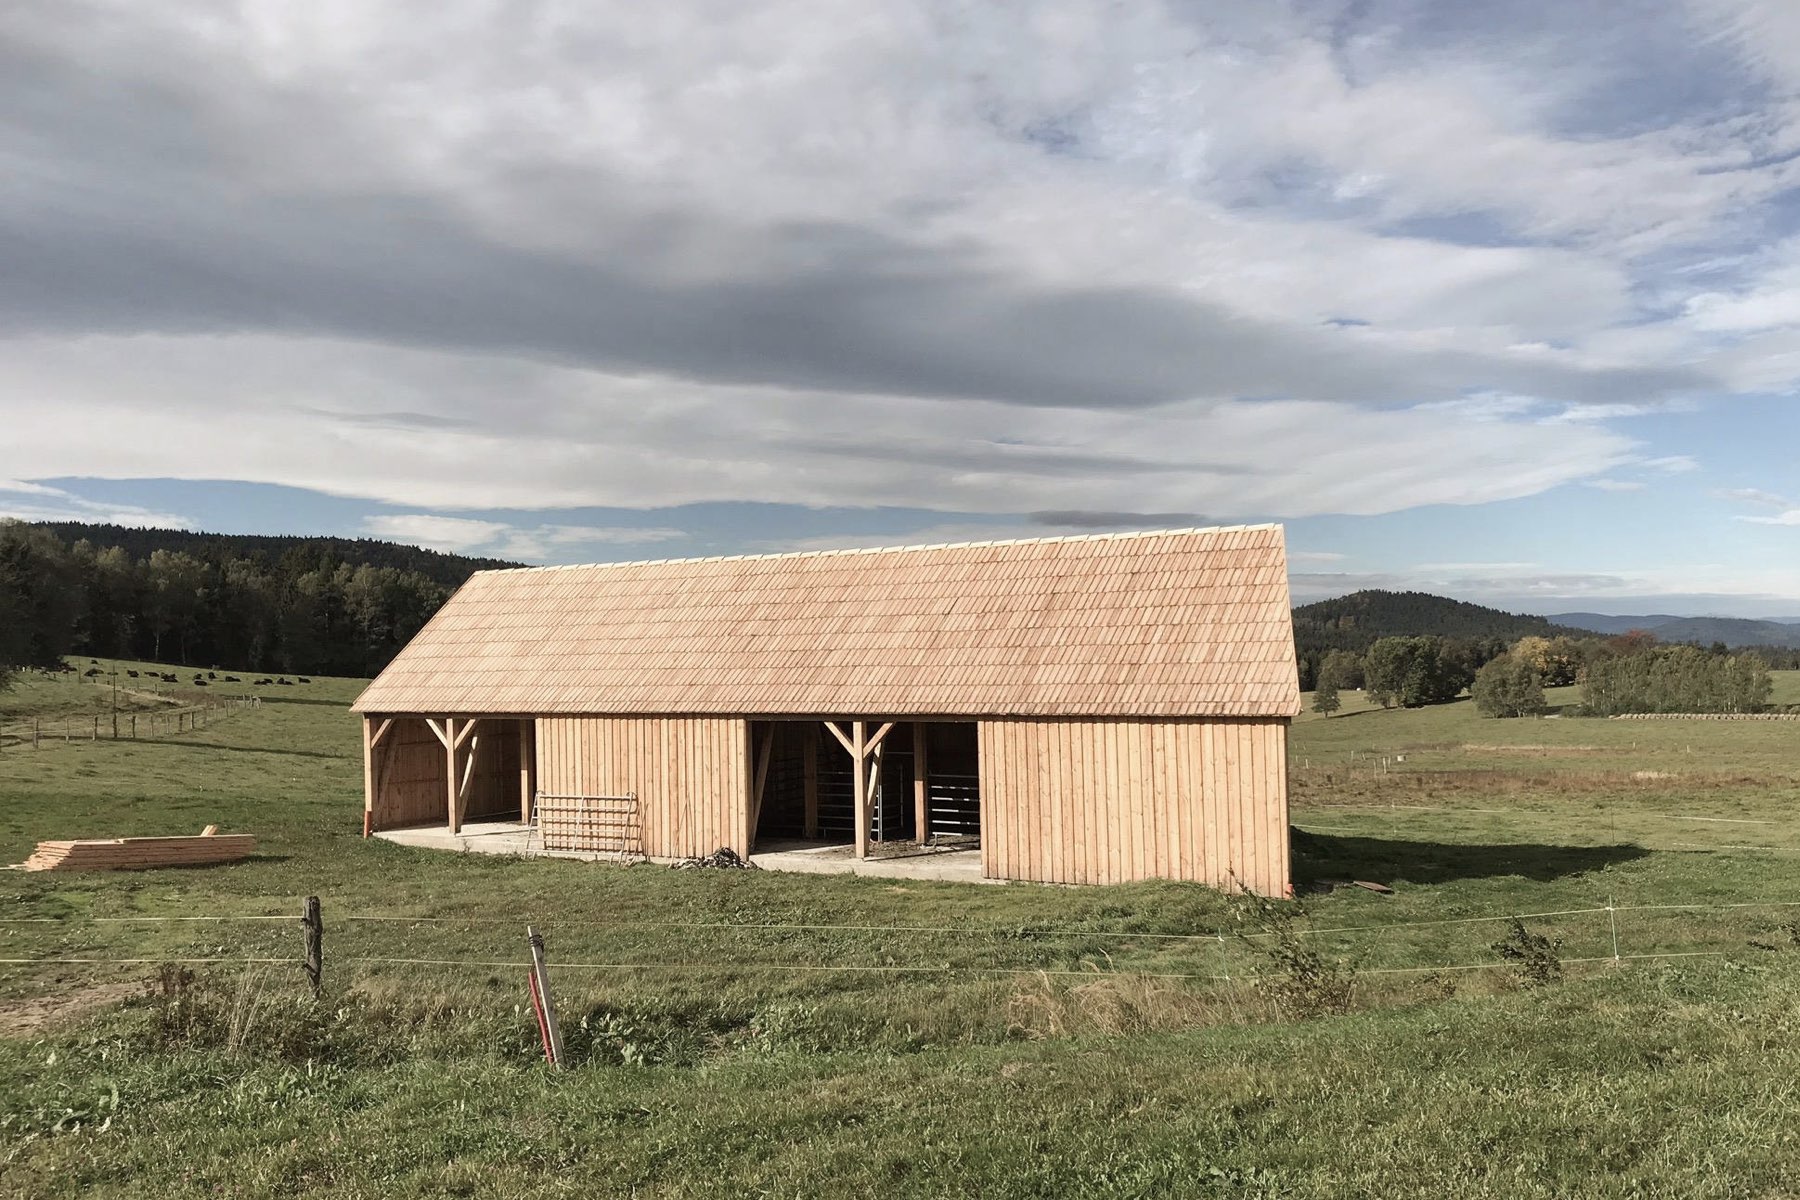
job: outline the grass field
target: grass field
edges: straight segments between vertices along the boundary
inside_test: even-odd
[[[362,840],[354,680],[261,691],[264,705],[192,734],[0,751],[0,858],[17,862],[39,838],[194,832],[208,822],[260,836],[258,857],[233,867],[120,875],[0,875],[0,958],[0,982],[0,1195],[434,1195],[1773,1196],[1800,1193],[1800,1107],[1790,1083],[1800,1065],[1800,869],[1800,722],[1480,720],[1466,702],[1415,712],[1367,710],[1348,692],[1341,715],[1296,721],[1292,747],[1300,877],[1383,881],[1393,896],[1344,887],[1268,911],[1194,886],[989,887],[442,855]],[[529,921],[544,926],[576,1070],[555,1077],[539,1063],[519,967]],[[1509,913],[1562,942],[1563,980],[1531,989],[1494,953]],[[294,964],[164,961],[296,957],[300,898],[321,895],[327,924],[326,1000],[314,1006]],[[0,715],[73,702],[61,680],[0,697]],[[107,966],[40,961],[56,958],[146,959]]]

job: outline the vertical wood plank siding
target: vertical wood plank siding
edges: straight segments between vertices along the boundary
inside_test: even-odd
[[[368,752],[368,779],[365,783],[371,831],[444,823],[445,819],[446,766],[444,749],[423,718],[397,716],[382,743]],[[517,775],[520,761],[520,733],[523,723],[512,718],[482,719],[471,742],[474,763],[464,820],[514,819],[519,812]]]
[[[380,830],[427,824],[442,824],[445,819],[444,750],[422,718],[395,718],[383,742],[371,752],[372,769],[379,778],[379,787],[372,787],[371,830]]]
[[[1286,768],[1287,723],[1284,719],[1076,720],[987,720],[979,723],[984,873],[992,877],[1060,883],[1115,883],[1158,877],[1199,882],[1230,890],[1243,886],[1265,896],[1285,896],[1290,888]]]
[[[637,795],[645,853],[660,857],[696,857],[726,846],[743,856],[749,853],[747,722],[739,718],[691,717],[541,717],[536,724],[538,789],[543,793],[573,795]]]

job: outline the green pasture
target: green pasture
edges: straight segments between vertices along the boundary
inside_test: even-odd
[[[1800,984],[1800,722],[1486,720],[1466,702],[1417,711],[1368,710],[1348,691],[1342,714],[1297,720],[1291,741],[1299,901],[1260,907],[1187,884],[1083,888],[961,885],[445,855],[360,838],[360,758],[351,679],[255,689],[263,703],[188,734],[0,748],[0,861],[20,861],[38,839],[194,832],[209,823],[259,836],[259,854],[231,867],[108,875],[0,874],[0,959],[0,995],[0,1196],[662,1196],[1778,1196],[1800,1192],[1795,990]],[[538,1059],[522,973],[525,922],[544,928],[575,1069],[552,1075]],[[1516,912],[1566,960],[1561,981],[1532,989],[1494,950]],[[295,964],[237,962],[298,956],[300,901],[320,895],[326,920],[326,994],[314,1004]],[[86,701],[67,677],[0,695],[0,716],[14,721]]]

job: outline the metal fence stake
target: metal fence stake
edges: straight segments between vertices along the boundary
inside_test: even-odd
[[[530,981],[540,1010],[539,1016],[548,1060],[553,1068],[562,1069],[565,1064],[562,1038],[548,978],[543,938],[535,926],[527,925],[527,932],[532,961]]]

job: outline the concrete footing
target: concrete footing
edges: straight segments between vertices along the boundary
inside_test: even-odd
[[[848,874],[881,878],[982,883],[1004,882],[983,878],[979,848],[936,849],[915,847],[880,852],[868,859],[856,860],[852,846],[803,842],[779,842],[751,854],[750,861],[757,867],[775,871],[821,874]],[[380,831],[372,836],[395,844],[434,850],[597,861],[619,861],[616,855],[587,852],[544,850],[537,829],[514,822],[469,822],[455,835],[440,825]],[[649,860],[666,863],[667,859]]]

